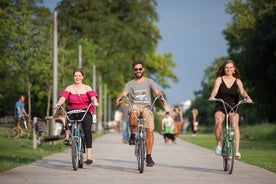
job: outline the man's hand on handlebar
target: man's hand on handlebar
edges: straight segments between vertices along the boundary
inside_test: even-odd
[[[120,96],[120,97],[116,99],[116,105],[120,105],[118,104],[123,100],[123,96]]]
[[[160,100],[162,104],[162,105],[166,105],[167,103],[163,95],[160,95]]]

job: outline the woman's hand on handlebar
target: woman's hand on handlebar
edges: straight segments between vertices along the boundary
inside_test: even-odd
[[[214,101],[216,99],[213,97],[209,97],[208,101],[209,100],[210,101]]]
[[[250,97],[249,96],[244,99],[247,103],[254,103]]]
[[[55,109],[57,109],[61,107],[61,105],[57,103],[54,108]]]

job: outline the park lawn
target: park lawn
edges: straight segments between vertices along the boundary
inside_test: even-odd
[[[241,140],[240,147],[240,151],[242,155],[240,161],[253,165],[269,170],[275,173],[276,173],[276,141],[275,139],[273,140],[255,140],[253,141]],[[181,135],[181,139],[194,144],[213,150],[215,149],[215,139],[213,134],[212,133],[204,134],[198,134],[195,136],[190,135],[192,134],[186,133],[188,134],[183,134]]]
[[[44,157],[50,155],[54,153],[60,152],[66,149],[68,149],[68,146],[63,145],[63,140],[61,140],[55,141],[55,144],[50,144],[50,142],[46,142],[41,145],[35,150],[33,148],[33,143],[31,139],[25,138],[17,138],[19,139],[12,138],[7,137],[6,132],[6,128],[0,126],[0,172],[3,172],[22,165],[26,164],[31,163],[37,160],[41,160]],[[93,134],[93,139],[97,138],[98,137],[102,135],[100,134]]]

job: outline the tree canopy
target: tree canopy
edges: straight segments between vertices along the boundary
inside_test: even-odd
[[[196,107],[200,106],[202,113],[200,117],[207,124],[212,123],[213,112],[208,109],[214,109],[207,100],[211,92],[215,77],[215,72],[222,62],[227,59],[232,59],[237,66],[241,74],[241,79],[243,82],[246,90],[254,101],[254,105],[245,106],[243,115],[248,123],[257,123],[265,121],[274,122],[276,121],[275,107],[276,103],[275,95],[276,91],[276,69],[275,65],[276,57],[276,1],[270,0],[266,1],[262,0],[250,0],[246,1],[238,0],[232,0],[227,4],[226,11],[228,13],[232,16],[232,20],[223,31],[224,36],[227,41],[229,46],[228,51],[229,56],[222,57],[215,60],[212,65],[205,70],[205,76],[202,82],[202,90],[195,92],[196,98],[191,105]]]
[[[158,84],[164,88],[169,87],[168,78],[177,82],[177,77],[171,70],[177,65],[172,59],[172,54],[169,52],[161,55],[156,52],[158,42],[161,38],[156,22],[158,19],[158,15],[156,11],[157,2],[154,0],[145,1],[135,0],[120,0],[116,1],[104,0],[61,0],[55,9],[58,14],[58,93],[67,85],[72,82],[72,71],[78,67],[78,47],[82,45],[82,67],[86,75],[86,83],[92,86],[92,69],[94,65],[97,67],[96,73],[98,80],[101,76],[101,81],[97,80],[107,86],[108,94],[113,100],[123,88],[125,83],[133,77],[131,66],[132,59],[141,59],[145,61],[147,71],[146,75],[155,80]],[[0,53],[3,57],[0,58],[1,74],[1,86],[4,87],[0,89],[1,111],[1,116],[7,114],[12,114],[14,101],[16,101],[19,94],[24,94],[28,97],[29,113],[42,117],[49,114],[49,110],[55,102],[51,102],[52,80],[52,12],[41,5],[41,0],[8,0],[1,1],[0,18],[1,27],[0,34]]]

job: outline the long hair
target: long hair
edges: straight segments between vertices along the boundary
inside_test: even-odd
[[[235,69],[233,75],[235,78],[240,79],[240,74],[236,66],[235,67],[235,63],[231,60],[226,60],[219,68],[217,72],[216,73],[216,77],[220,77],[225,75],[225,67],[228,63],[232,63]]]

